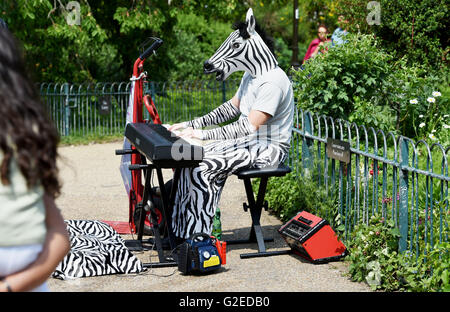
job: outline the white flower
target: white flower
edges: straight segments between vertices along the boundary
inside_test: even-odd
[[[434,134],[430,133],[432,134],[429,134],[429,138],[433,140],[436,140],[436,136],[435,138]]]
[[[435,98],[433,97],[428,97],[427,100],[429,103],[434,103],[435,102]]]
[[[419,118],[423,118],[424,117],[421,113],[421,115],[419,115]]]
[[[418,103],[417,99],[413,99],[409,101],[411,105],[412,104],[417,104]]]
[[[445,115],[443,116],[444,118],[449,117],[449,115]]]
[[[433,129],[431,132],[434,133],[437,131]]]
[[[443,127],[445,129],[449,129],[450,127],[450,125],[444,124]]]
[[[441,93],[439,91],[435,91],[433,92],[432,93],[433,97],[437,97],[441,96]]]
[[[425,126],[425,122],[424,124],[423,122],[419,124],[420,129],[421,128]]]

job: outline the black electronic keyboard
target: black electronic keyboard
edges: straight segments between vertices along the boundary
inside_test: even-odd
[[[172,168],[193,167],[198,165],[203,160],[203,147],[199,145],[194,145],[189,143],[185,140],[175,135],[160,124],[136,123],[128,123],[125,130],[125,136],[138,151],[143,154],[156,166],[163,168]]]

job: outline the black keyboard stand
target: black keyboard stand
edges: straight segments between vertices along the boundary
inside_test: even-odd
[[[140,215],[137,224],[139,223],[137,240],[129,241],[125,243],[129,250],[150,250],[150,248],[144,248],[143,243],[152,243],[152,250],[156,248],[159,259],[159,263],[151,264],[145,264],[145,266],[157,267],[164,266],[177,266],[177,259],[176,240],[172,228],[171,215],[168,209],[173,207],[178,183],[180,178],[182,168],[197,166],[203,158],[203,147],[190,144],[181,138],[174,135],[161,124],[154,124],[138,122],[136,123],[127,123],[125,130],[125,136],[134,148],[120,150],[116,150],[116,155],[133,154],[140,154],[141,164],[133,164],[129,165],[129,170],[142,170],[144,174],[145,182],[142,199],[134,208],[140,208]],[[151,176],[154,169],[157,174],[158,182],[161,194],[162,209],[159,209],[164,222],[158,224],[155,208],[148,204],[148,199],[152,200]],[[170,195],[165,187],[162,171],[163,168],[175,168],[172,183]],[[150,212],[151,228],[154,239],[144,242],[142,238],[144,233],[145,220],[147,212]],[[165,256],[161,234],[161,227],[167,231],[171,256]],[[181,159],[177,159],[172,156],[173,150],[181,153]],[[151,160],[151,164],[147,164],[147,159]]]
[[[137,242],[126,241],[126,243],[139,246],[141,247],[134,247],[134,250],[144,250],[142,244],[146,212],[150,210],[151,224],[154,240],[153,239],[154,245],[158,254],[159,262],[153,263],[143,263],[144,267],[150,267],[154,268],[163,267],[170,267],[177,266],[177,258],[175,238],[172,229],[170,221],[171,217],[168,212],[170,207],[172,207],[174,203],[178,181],[179,181],[181,170],[180,168],[176,168],[174,173],[173,182],[170,194],[167,194],[165,187],[163,176],[161,168],[152,164],[144,164],[142,165],[130,165],[130,170],[143,170],[145,178],[145,183],[143,193],[143,198],[141,203],[142,207],[139,222]],[[163,206],[161,213],[167,230],[171,254],[168,256],[166,255],[162,245],[161,230],[156,216],[155,207],[149,207],[147,203],[149,199],[152,199],[153,194],[152,193],[151,180],[152,170],[156,171],[161,194],[161,199]],[[145,159],[143,154],[141,159]]]

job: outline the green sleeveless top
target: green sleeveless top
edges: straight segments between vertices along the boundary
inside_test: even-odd
[[[0,247],[28,245],[31,244],[40,244],[44,243],[46,234],[45,215],[45,208],[43,200],[44,191],[42,186],[38,186],[30,189],[27,186],[26,181],[19,168],[15,159],[13,158],[10,163],[10,185],[3,185],[0,181]],[[0,165],[3,161],[4,155],[0,150]]]

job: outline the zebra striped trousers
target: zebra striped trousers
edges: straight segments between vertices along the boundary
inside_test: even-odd
[[[204,146],[204,157],[199,166],[191,168],[183,168],[177,188],[176,196],[172,216],[172,228],[176,236],[182,238],[188,238],[195,233],[204,233],[211,234],[215,214],[226,179],[237,170],[251,167],[260,168],[268,166],[277,166],[286,159],[287,153],[280,146],[264,141],[260,141],[250,136],[242,138],[222,141],[216,141]]]

